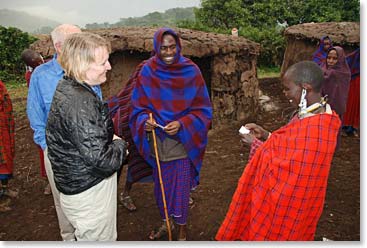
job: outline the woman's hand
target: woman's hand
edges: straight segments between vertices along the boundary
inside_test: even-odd
[[[245,125],[246,128],[250,130],[250,134],[253,134],[256,138],[261,139],[267,140],[266,139],[268,138],[269,134],[269,132],[264,129],[260,126],[254,123],[249,123]]]
[[[240,134],[241,140],[241,141],[243,144],[247,144],[251,145],[255,137],[253,134],[249,133],[250,134]]]
[[[149,118],[148,120],[146,120],[144,128],[145,131],[150,132],[156,127],[156,123],[154,119],[152,119],[152,122]]]
[[[165,126],[164,130],[167,134],[171,135],[175,135],[179,130],[181,125],[180,122],[176,121],[174,121],[169,123]]]

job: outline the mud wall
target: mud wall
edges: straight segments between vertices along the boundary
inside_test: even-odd
[[[256,74],[256,59],[259,54],[260,46],[256,43],[241,37],[235,37],[228,35],[211,33],[182,29],[178,29],[183,49],[182,50],[183,55],[191,59],[198,65],[201,70],[207,86],[212,102],[214,110],[213,127],[217,125],[235,120],[244,121],[249,119],[254,120],[259,107],[258,100],[258,82]],[[153,47],[152,37],[157,28],[139,27],[129,27],[125,28],[121,28],[94,30],[89,32],[97,33],[111,42],[112,51],[110,55],[110,60],[112,68],[108,73],[107,78],[107,82],[102,85],[103,95],[105,99],[117,93],[123,88],[131,74],[139,63],[150,57],[150,53]],[[54,49],[49,35],[40,35],[38,41],[31,45],[31,48],[39,52],[46,58],[52,56]]]
[[[233,121],[231,120],[244,121],[250,119],[254,119],[258,108],[258,80],[256,74],[256,61],[255,59],[244,54],[234,53],[230,53],[223,56],[217,56],[213,58],[212,79],[211,90],[213,109],[214,107],[213,125],[219,125]]]
[[[320,38],[326,35],[330,37],[334,45],[343,47],[346,55],[347,55],[356,49],[360,46],[360,22],[324,22],[322,23],[305,23],[296,25],[289,27],[283,32],[287,43],[282,66],[281,70],[281,74],[284,74],[288,67],[302,60],[312,60],[312,55],[317,49]]]
[[[144,52],[130,51],[117,51],[110,54],[110,60],[111,65],[112,69],[108,73],[107,77],[107,81],[102,86],[103,95],[106,97],[109,97],[118,93],[126,84],[130,76],[134,71],[137,65],[138,65],[144,60],[150,57],[149,53]]]
[[[312,60],[313,53],[317,50],[318,46],[318,40],[297,39],[296,37],[292,36],[287,36],[287,44],[281,69],[281,75],[292,65],[298,62],[305,60]],[[333,45],[337,45],[343,47],[346,55],[352,52],[359,47],[355,44],[343,44],[341,45],[334,41]]]

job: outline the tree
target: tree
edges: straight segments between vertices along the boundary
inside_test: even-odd
[[[273,65],[280,66],[285,48],[285,43],[279,23],[283,23],[288,25],[292,25],[309,22],[352,21],[359,21],[359,16],[360,6],[358,0],[336,0],[332,1],[324,0],[223,0],[202,0],[201,3],[202,8],[195,9],[196,22],[191,21],[181,22],[179,26],[207,31],[212,30],[223,33],[229,34],[231,29],[235,27],[239,29],[239,34],[257,42],[261,43],[261,53],[259,61],[262,65]]]

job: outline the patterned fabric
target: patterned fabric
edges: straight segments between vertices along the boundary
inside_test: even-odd
[[[250,161],[252,157],[253,157],[257,150],[263,143],[262,141],[256,138],[255,137],[251,145],[250,150],[248,161]]]
[[[129,154],[127,162],[128,162],[128,181],[134,183],[142,180],[148,176],[152,176],[152,169],[145,161],[141,156],[138,151],[132,138],[129,126],[129,115],[131,111],[131,95],[132,91],[135,86],[137,76],[142,68],[146,61],[144,61],[138,65],[134,73],[130,77],[128,81],[122,90],[116,95],[107,100],[108,105],[111,116],[114,124],[114,129],[116,134],[126,140],[129,144]]]
[[[172,29],[162,28],[157,31],[154,36],[154,47],[155,55],[148,60],[141,70],[137,78],[135,87],[132,94],[132,111],[130,115],[129,123],[134,141],[140,153],[151,166],[155,167],[156,163],[152,156],[144,127],[146,121],[151,113],[158,124],[164,126],[170,122],[175,121],[180,121],[181,127],[176,135],[170,136],[183,144],[190,160],[196,169],[196,179],[199,183],[199,173],[202,165],[202,161],[207,141],[207,134],[212,117],[212,109],[207,89],[201,73],[199,69],[190,59],[186,58],[181,55],[181,46],[180,41],[176,33]],[[160,59],[159,54],[162,36],[166,32],[176,38],[176,53],[173,64],[167,65]],[[163,141],[167,134],[163,131],[157,128],[156,131],[158,137]]]
[[[333,110],[335,110],[340,117],[341,118],[345,112],[346,108],[346,104],[349,90],[349,84],[351,77],[350,70],[345,58],[344,49],[338,46],[332,48],[327,51],[336,50],[338,58],[337,63],[333,66],[329,66],[326,64],[322,66],[324,74],[324,82],[321,91],[323,95],[328,95],[328,102]]]
[[[15,153],[15,126],[13,114],[13,110],[11,100],[4,83],[0,80],[0,179],[6,179],[11,177],[13,172],[13,161]]]
[[[344,114],[343,124],[347,126],[351,126],[355,128],[358,128],[360,124],[360,50],[359,48],[355,51],[346,57],[347,62],[349,66],[351,73],[351,78],[348,97],[345,115]]]
[[[314,54],[313,53],[312,60],[315,62],[320,66],[321,66],[326,63],[327,51],[324,51],[324,41],[325,39],[329,39],[331,44],[330,44],[332,48],[332,43],[331,38],[327,36],[324,36],[320,39],[318,48]]]
[[[293,118],[290,123],[275,131],[256,152],[245,168],[233,197],[227,214],[216,236],[216,240],[313,240],[317,224],[323,209],[329,171],[336,144],[337,133],[340,126],[340,120],[334,112],[332,114],[324,113],[315,115],[301,119]]]
[[[188,215],[189,207],[189,203],[190,189],[196,186],[196,181],[194,180],[195,172],[194,168],[191,164],[189,159],[182,159],[166,162],[160,162],[160,166],[161,170],[167,207],[168,216],[172,216],[177,224],[186,224]],[[162,197],[162,193],[158,173],[157,167],[155,167],[153,175],[154,181],[154,193],[157,205],[159,209],[160,213],[162,219],[165,220],[164,207]]]

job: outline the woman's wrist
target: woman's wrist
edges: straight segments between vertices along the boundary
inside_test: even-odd
[[[264,130],[263,133],[263,139],[266,140],[270,137],[271,133],[271,132]]]

